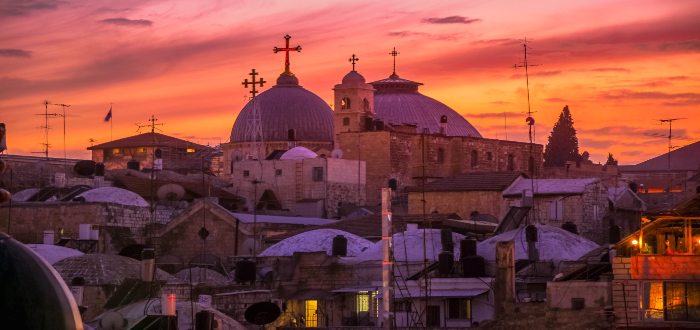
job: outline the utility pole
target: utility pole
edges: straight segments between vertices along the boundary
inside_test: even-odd
[[[668,140],[668,169],[670,172],[671,168],[671,150],[676,147],[672,145],[672,124],[674,121],[686,119],[688,118],[667,118],[665,119],[659,119],[659,122],[664,123],[668,123],[669,125]]]

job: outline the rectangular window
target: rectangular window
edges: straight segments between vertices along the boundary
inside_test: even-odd
[[[397,312],[406,312],[411,310],[411,301],[407,300],[396,300],[394,303],[394,310]]]
[[[324,180],[324,174],[323,167],[313,167],[312,170],[312,180],[316,182],[319,182]]]
[[[112,154],[115,155],[117,155],[121,153],[121,149],[117,148],[113,148],[112,150]]]
[[[276,169],[275,171],[275,175],[277,176],[281,176],[282,174],[282,169]]]
[[[369,299],[370,297],[368,292],[366,291],[362,291],[357,294],[356,299],[357,305],[355,310],[359,313],[365,313],[369,312]]]
[[[428,305],[426,311],[426,322],[428,327],[440,327],[441,325],[440,318],[441,320],[440,313],[440,306],[436,305]]]
[[[186,151],[188,153],[194,153],[196,150],[193,148],[187,148]]]
[[[646,282],[643,287],[642,307],[644,319],[649,320],[680,321],[700,322],[700,282]]]
[[[492,161],[493,157],[493,156],[492,152],[487,152],[487,159],[488,161]]]
[[[305,303],[305,327],[318,327],[318,320],[317,316],[318,302],[317,300],[306,300]]]
[[[243,177],[249,177],[250,175],[250,174],[249,170],[244,170],[243,173]]]
[[[457,298],[455,299],[448,299],[448,319],[471,319],[471,300],[462,298]]]
[[[563,203],[563,199],[558,199],[551,202],[550,203],[550,208],[549,212],[550,220],[554,220],[561,221],[563,220],[563,210],[564,206]]]

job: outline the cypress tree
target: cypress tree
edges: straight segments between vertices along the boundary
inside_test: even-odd
[[[605,164],[606,165],[612,165],[617,166],[618,164],[618,160],[617,160],[613,157],[612,153],[609,153],[608,158]]]
[[[576,161],[580,158],[578,147],[578,140],[576,135],[576,131],[573,125],[573,120],[567,104],[563,109],[558,120],[555,124],[549,137],[548,142],[545,148],[544,159],[544,166],[552,167],[563,166],[568,161]]]

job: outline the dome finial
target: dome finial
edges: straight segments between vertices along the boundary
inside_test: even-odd
[[[352,54],[351,58],[349,60],[352,64],[352,71],[356,71],[355,68],[355,63],[359,61],[359,57],[358,59],[355,54]]]
[[[272,52],[276,53],[280,51],[284,51],[285,53],[285,70],[283,74],[293,76],[293,75],[290,70],[290,66],[289,53],[291,51],[295,51],[299,52],[302,50],[301,46],[297,45],[296,47],[290,48],[289,43],[290,38],[291,40],[291,36],[287,34],[287,35],[284,36],[285,42],[285,47],[283,48],[274,47]]]
[[[395,47],[393,47],[393,50],[389,53],[393,58],[393,72],[391,76],[393,78],[398,76],[396,73],[396,56],[400,54],[401,53],[397,52]]]

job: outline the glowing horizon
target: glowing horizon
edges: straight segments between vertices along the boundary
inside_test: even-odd
[[[399,50],[397,73],[404,78],[424,83],[420,92],[446,104],[465,116],[485,137],[527,140],[525,82],[523,69],[513,70],[513,64],[522,62],[521,38],[530,39],[529,63],[541,65],[530,68],[531,101],[536,121],[537,143],[544,144],[563,106],[570,105],[582,152],[588,150],[593,161],[604,162],[609,151],[623,164],[637,163],[666,152],[668,128],[657,120],[664,118],[687,118],[673,123],[674,145],[681,146],[696,142],[700,134],[697,122],[700,92],[700,3],[692,1],[635,1],[599,1],[522,3],[518,1],[478,2],[448,1],[426,3],[418,1],[384,2],[362,1],[350,2],[304,1],[304,8],[284,1],[234,2],[111,1],[96,3],[71,3],[40,0],[14,2],[0,8],[0,118],[8,127],[8,154],[29,154],[43,150],[42,112],[44,100],[69,104],[66,136],[68,157],[87,158],[91,138],[100,143],[109,141],[110,125],[102,120],[113,103],[114,140],[136,134],[135,122],[145,124],[152,113],[164,124],[162,133],[198,143],[215,145],[228,140],[237,114],[244,107],[246,91],[240,84],[253,67],[269,82],[261,91],[267,90],[284,69],[284,54],[273,54],[272,46],[284,46],[283,34],[292,35],[291,46],[302,45],[302,53],[291,53],[291,68],[303,86],[332,104],[332,89],[351,68],[348,58],[354,53],[361,59],[355,67],[369,82],[387,77],[392,71],[391,47]],[[50,156],[63,157],[62,119],[50,119]],[[61,112],[61,107],[51,107],[48,112]]]

